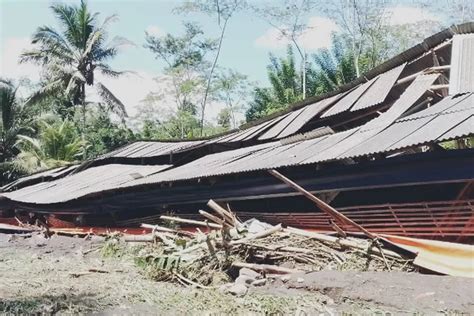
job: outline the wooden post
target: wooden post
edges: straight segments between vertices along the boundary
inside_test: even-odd
[[[222,207],[214,201],[212,199],[208,201],[207,205],[212,209],[215,211],[224,218],[227,222],[233,226],[235,226],[236,225],[235,220],[231,213]]]
[[[376,239],[378,237],[370,232],[335,209],[300,186],[277,171],[275,170],[269,170],[268,172],[275,177],[288,185],[301,193],[306,197],[312,201],[324,212],[334,219],[338,219],[346,223],[351,225],[363,233],[368,237],[372,239]]]

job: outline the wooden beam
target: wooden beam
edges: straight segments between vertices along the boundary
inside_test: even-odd
[[[268,172],[275,177],[288,185],[301,193],[306,197],[313,202],[324,212],[334,219],[336,219],[348,224],[354,227],[363,233],[368,237],[374,239],[378,237],[367,230],[338,211],[300,186],[277,171],[275,170],[269,170]]]

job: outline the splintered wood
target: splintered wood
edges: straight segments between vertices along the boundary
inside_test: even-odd
[[[412,257],[406,258],[397,252],[387,248],[377,239],[371,239],[371,234],[360,237],[351,236],[342,231],[335,235],[317,233],[290,227],[283,228],[281,224],[273,226],[254,219],[241,224],[233,212],[210,200],[208,204],[210,211],[199,210],[198,213],[203,217],[202,221],[182,218],[175,216],[161,216],[162,220],[196,227],[196,233],[156,225],[142,224],[143,228],[151,229],[152,233],[142,237],[127,237],[125,241],[153,241],[153,247],[143,254],[144,260],[156,267],[156,262],[165,262],[173,258],[173,264],[159,264],[158,269],[170,269],[169,278],[181,283],[186,277],[190,282],[184,281],[189,284],[195,283],[201,286],[212,285],[217,274],[226,276],[231,269],[248,268],[263,274],[280,274],[315,271],[324,269],[386,271],[394,270],[413,271]],[[202,232],[198,227],[208,227]]]

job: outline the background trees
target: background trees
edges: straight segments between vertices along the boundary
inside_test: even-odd
[[[23,53],[21,57],[21,62],[35,62],[43,67],[43,80],[42,87],[32,95],[29,101],[33,102],[48,97],[57,97],[63,99],[65,107],[82,106],[83,122],[85,126],[86,108],[87,103],[86,96],[86,87],[95,87],[97,92],[110,110],[122,117],[127,115],[125,107],[122,103],[104,84],[97,80],[96,73],[100,71],[101,75],[116,77],[124,73],[112,69],[107,62],[117,54],[120,46],[128,42],[122,38],[116,37],[107,43],[107,28],[110,23],[116,20],[116,16],[109,16],[102,23],[98,23],[98,13],[90,13],[86,1],[82,0],[79,6],[60,4],[51,5],[51,8],[62,28],[58,31],[48,26],[40,26],[31,38],[35,48]]]
[[[132,119],[127,117],[125,106],[104,83],[105,77],[118,78],[125,73],[112,68],[111,63],[124,45],[129,45],[129,41],[119,36],[110,37],[109,26],[118,19],[113,15],[101,20],[99,14],[91,12],[86,2],[82,0],[76,4],[55,4],[51,6],[58,27],[39,26],[31,38],[33,48],[23,53],[21,61],[41,65],[41,78],[39,83],[0,81],[1,120],[0,159],[1,182],[6,182],[21,174],[92,158],[136,139],[189,139],[216,134],[239,127],[244,120],[250,121],[284,109],[292,104],[308,97],[329,92],[350,81],[392,56],[406,49],[441,27],[436,21],[405,24],[394,24],[390,22],[391,9],[396,1],[376,0],[338,0],[327,2],[316,0],[284,0],[265,2],[238,0],[188,0],[180,2],[174,11],[176,19],[183,22],[182,30],[163,35],[147,34],[139,41],[139,45],[155,56],[162,69],[160,75],[155,78],[157,89],[150,92],[138,105],[138,114]],[[268,84],[250,82],[245,74],[222,66],[222,53],[232,39],[227,37],[239,15],[249,19],[258,19],[273,27],[289,45],[286,52],[272,51],[269,55],[267,70]],[[332,19],[338,26],[330,47],[314,51],[307,50],[302,38],[315,28],[308,18],[320,15]],[[436,3],[437,10],[444,10],[451,23],[471,19],[473,6],[467,1],[453,1],[448,6],[443,3]],[[19,85],[33,92],[23,98],[17,93]],[[423,0],[413,2],[421,7],[434,6]],[[191,20],[199,16],[205,28]]]

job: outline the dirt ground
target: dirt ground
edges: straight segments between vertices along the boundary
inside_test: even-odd
[[[322,271],[288,277],[269,279],[265,285],[258,287],[251,287],[247,295],[240,297],[222,293],[218,288],[206,289],[195,289],[174,284],[154,281],[148,278],[130,257],[103,257],[103,237],[93,237],[89,239],[60,236],[53,236],[49,240],[37,235],[27,238],[0,233],[0,313],[20,314],[31,313],[88,313],[104,315],[140,315],[197,314],[201,315],[232,314],[352,315],[383,315],[387,312],[397,315],[474,314],[474,284],[473,279],[418,274],[414,273]]]

